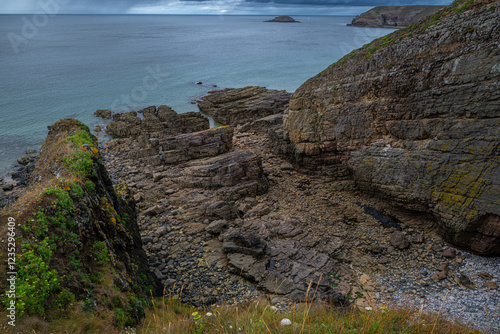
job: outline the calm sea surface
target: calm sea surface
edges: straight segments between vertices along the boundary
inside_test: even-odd
[[[132,110],[151,105],[167,104],[180,113],[197,110],[196,106],[190,103],[193,98],[203,95],[215,85],[219,87],[242,87],[248,85],[259,85],[293,92],[307,79],[315,75],[348,52],[392,31],[388,29],[358,28],[345,26],[353,17],[295,16],[302,24],[278,23],[264,23],[270,16],[193,16],[171,15],[60,15],[42,18],[31,15],[0,15],[0,175],[11,169],[17,159],[25,150],[40,147],[47,133],[47,126],[63,117],[74,117],[93,127],[99,120],[92,115],[96,109]]]

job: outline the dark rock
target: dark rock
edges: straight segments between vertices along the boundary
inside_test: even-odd
[[[442,256],[450,259],[454,259],[456,256],[456,251],[453,249],[447,249],[442,252]]]
[[[219,235],[222,231],[224,228],[228,226],[228,224],[226,220],[217,220],[212,222],[204,229],[207,231],[207,232],[213,235]]]
[[[244,124],[270,115],[283,113],[284,110],[290,99],[291,94],[285,91],[269,90],[264,87],[252,86],[236,89],[228,89],[212,91],[198,102],[198,106],[202,111],[211,116],[219,123],[227,125],[233,125]]]
[[[402,232],[400,231],[396,231],[391,234],[390,241],[390,243],[393,247],[398,249],[401,250],[408,248],[410,246],[410,242],[407,236]]]
[[[18,157],[17,162],[21,165],[26,165],[33,160],[34,159],[32,159],[27,156],[23,156],[19,158]]]
[[[173,136],[180,134],[205,130],[209,128],[209,123],[208,119],[199,113],[191,112],[180,114],[175,113],[170,107],[163,105],[157,108],[153,106],[144,109],[139,112],[145,117],[142,119],[137,116],[137,112],[133,111],[125,113],[114,114],[112,117],[114,121],[107,124],[105,131],[110,135],[121,138],[135,138],[146,135],[147,139],[154,137],[161,140]]]
[[[294,168],[292,164],[288,162],[285,162],[280,165],[280,170],[285,171],[293,170]]]
[[[206,215],[210,217],[216,217],[221,218],[227,220],[232,219],[238,217],[238,211],[233,201],[218,201],[208,206],[206,211]]]
[[[351,22],[350,26],[367,27],[402,28],[413,24],[443,8],[443,6],[415,5],[411,6],[378,6],[373,8],[368,11],[357,16]]]
[[[13,190],[14,186],[13,184],[7,184],[2,187],[3,191],[9,191]]]
[[[340,177],[352,178],[360,190],[374,194],[394,204],[433,218],[442,237],[448,242],[483,255],[500,255],[500,202],[498,198],[500,157],[495,149],[499,146],[500,110],[497,102],[500,97],[496,84],[500,78],[498,44],[500,29],[491,29],[498,23],[498,12],[485,2],[474,2],[473,7],[463,12],[457,9],[463,4],[455,2],[440,12],[439,19],[428,17],[417,23],[405,34],[392,33],[348,55],[305,83],[295,92],[284,117],[284,129],[281,134],[277,129],[272,136],[276,151],[302,166]]]
[[[486,272],[482,272],[484,273],[480,273],[478,276],[485,280],[489,280],[493,279],[493,276],[490,274]]]
[[[266,249],[267,245],[266,241],[262,239],[259,235],[253,232],[247,233],[234,233],[227,235],[224,239],[223,248],[224,252],[229,253],[240,253],[258,257],[259,256],[263,255]]]
[[[461,287],[465,289],[469,289],[474,290],[476,287],[475,283],[466,275],[462,274],[461,275],[460,274],[456,280],[456,283]]]
[[[164,162],[168,164],[176,163],[190,160],[219,155],[228,151],[232,148],[233,132],[233,127],[220,127],[194,133],[182,134],[178,136],[165,139],[161,144],[162,148],[162,157]]]
[[[106,109],[102,109],[98,110],[93,114],[97,117],[99,117],[105,119],[110,119],[112,114],[110,110]]]
[[[271,20],[263,21],[266,22],[272,22],[289,23],[299,23],[301,22],[297,21],[291,17],[287,15],[281,15],[283,16],[278,16]]]

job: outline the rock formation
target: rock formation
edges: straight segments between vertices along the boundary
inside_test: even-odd
[[[402,28],[413,24],[443,8],[443,6],[419,5],[414,5],[410,6],[381,6],[375,7],[366,12],[359,15],[354,18],[349,26],[366,27],[397,28]]]
[[[201,131],[209,128],[209,120],[200,114],[195,112],[190,112],[182,114],[178,114],[168,106],[162,105],[157,108],[153,105],[137,112],[133,111],[124,113],[117,113],[112,115],[113,122],[107,124],[105,131],[112,136],[121,138],[128,137],[141,137],[142,139],[151,137],[152,134],[160,132],[164,138],[188,132]],[[101,112],[97,115],[104,116],[108,116]],[[143,115],[142,119],[138,117],[138,113]]]
[[[284,16],[278,16],[271,20],[263,21],[266,22],[273,22],[290,23],[300,23],[300,21],[297,21],[291,17],[287,15],[282,15]]]
[[[97,315],[107,313],[114,315],[114,323],[119,327],[137,325],[144,315],[143,304],[148,295],[161,293],[159,282],[148,269],[146,254],[143,250],[136,218],[135,204],[126,186],[114,188],[102,163],[100,153],[96,147],[97,141],[86,126],[73,119],[63,119],[49,127],[50,131],[41,151],[27,189],[16,203],[0,212],[1,222],[7,222],[7,216],[16,220],[15,237],[17,241],[16,268],[10,271],[17,271],[16,289],[17,297],[16,309],[18,318],[24,314],[48,318],[74,310],[78,312],[93,312]],[[6,273],[2,269],[0,290],[5,291]],[[2,263],[5,256],[7,243],[2,243]]]
[[[439,223],[441,235],[451,243],[485,255],[500,254],[500,114],[499,101],[500,54],[498,46],[500,36],[499,1],[458,1],[418,23],[378,39],[346,56],[303,84],[294,94],[284,120],[284,133],[274,133],[276,150],[298,163],[342,177],[353,178],[361,190],[374,193],[408,209],[433,215]]]
[[[280,91],[267,89],[265,87],[253,86],[249,86],[243,88],[212,91],[198,102],[198,106],[201,111],[213,117],[215,121],[225,125],[239,125],[274,114],[282,113],[290,100],[291,94],[283,90]]]

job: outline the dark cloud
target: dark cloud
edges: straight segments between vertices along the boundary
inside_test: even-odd
[[[171,2],[193,6],[197,3],[203,4],[208,3],[216,3],[220,6],[224,6],[226,2],[231,5],[238,7],[244,7],[255,8],[259,6],[261,12],[265,12],[266,8],[303,8],[306,13],[308,8],[318,11],[321,7],[327,9],[333,9],[343,7],[371,7],[385,5],[410,5],[414,4],[431,5],[445,5],[450,4],[453,0],[389,0],[385,1],[369,0],[243,0],[242,2],[229,0],[63,0],[0,0],[0,13],[32,13],[40,11],[40,2],[44,3],[52,1],[57,1],[61,3],[61,8],[60,13],[126,13],[131,9],[137,7],[153,7]]]

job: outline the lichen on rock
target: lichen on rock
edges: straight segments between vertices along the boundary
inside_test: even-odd
[[[487,255],[500,254],[500,176],[499,141],[500,117],[498,102],[500,97],[498,88],[500,55],[498,51],[499,27],[498,1],[455,1],[453,4],[415,24],[376,40],[354,51],[303,84],[294,94],[284,120],[283,142],[274,145],[297,163],[325,171],[345,171],[341,176],[350,175],[361,190],[377,193],[408,209],[432,213],[438,222],[442,236],[451,243]]]

